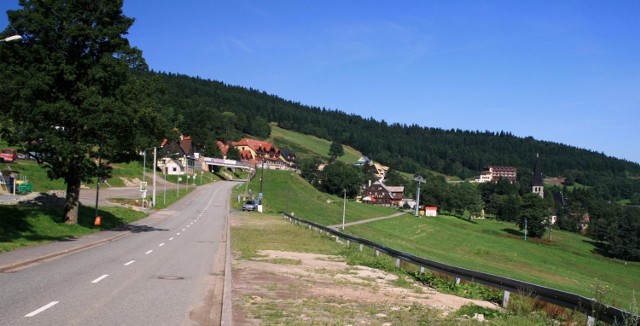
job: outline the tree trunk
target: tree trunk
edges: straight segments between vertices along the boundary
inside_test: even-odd
[[[78,224],[79,200],[79,196],[81,181],[80,177],[76,175],[69,175],[64,179],[67,185],[66,198],[64,209],[64,220],[66,224]]]

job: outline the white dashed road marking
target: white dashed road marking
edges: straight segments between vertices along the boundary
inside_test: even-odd
[[[50,303],[30,313],[24,316],[27,317],[32,317],[50,308],[59,303],[59,301],[54,301]]]
[[[97,283],[104,279],[105,278],[109,276],[105,274],[106,275],[103,275],[96,279],[91,282],[92,283]]]

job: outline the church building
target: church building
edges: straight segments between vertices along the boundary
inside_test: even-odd
[[[544,179],[543,177],[541,164],[538,153],[537,155],[536,153],[536,163],[534,171],[533,181],[532,184],[532,192],[537,194],[542,198],[544,198]]]

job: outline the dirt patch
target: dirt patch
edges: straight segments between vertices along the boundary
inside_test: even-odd
[[[350,266],[339,256],[284,251],[260,250],[257,257],[250,260],[241,260],[234,254],[233,272],[234,324],[241,325],[280,324],[363,324],[389,325],[417,323],[417,320],[407,320],[407,311],[427,310],[440,317],[445,316],[466,304],[470,303],[493,309],[501,309],[493,303],[468,299],[441,293],[407,278],[364,266]],[[231,225],[241,224],[232,220]]]
[[[120,177],[120,178],[123,182],[126,188],[127,187],[132,187],[139,186],[141,181],[140,179],[136,178],[131,178]]]

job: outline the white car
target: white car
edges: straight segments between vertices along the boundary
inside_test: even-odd
[[[243,204],[242,209],[244,211],[253,211],[257,210],[257,204],[255,201],[251,200],[248,200]]]

